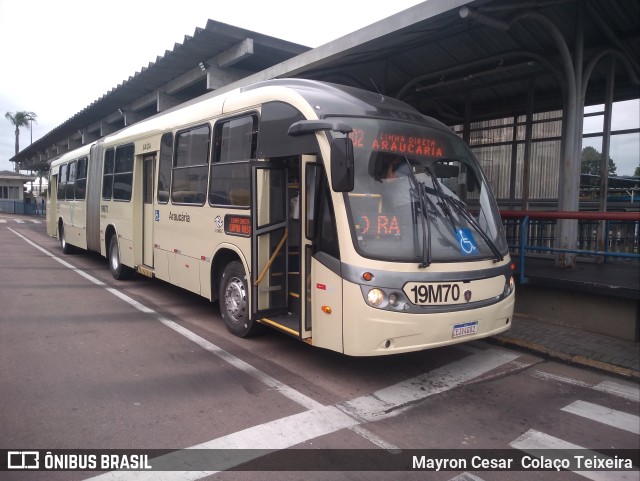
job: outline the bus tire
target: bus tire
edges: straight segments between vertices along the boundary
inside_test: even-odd
[[[113,277],[117,280],[123,280],[130,279],[134,272],[131,268],[122,264],[119,257],[119,247],[117,237],[114,233],[110,239],[108,257],[109,266]]]
[[[73,246],[66,241],[64,230],[64,226],[62,222],[59,223],[58,231],[58,235],[61,248],[63,253],[68,255],[72,253],[73,251]]]
[[[242,264],[238,261],[232,261],[225,266],[220,280],[219,297],[219,305],[221,314],[228,329],[231,333],[239,337],[249,337],[257,332],[257,324],[251,318],[249,310],[248,299],[247,277]]]

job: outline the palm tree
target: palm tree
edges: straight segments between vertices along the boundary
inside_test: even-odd
[[[14,113],[8,112],[5,114],[5,118],[11,122],[15,127],[15,155],[17,156],[19,152],[19,129],[22,127],[26,127],[31,128],[31,122],[35,121],[37,116],[34,112],[19,111]],[[18,172],[18,164],[16,161],[15,167],[15,171]]]

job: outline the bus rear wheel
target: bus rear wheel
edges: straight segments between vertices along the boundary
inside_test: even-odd
[[[66,254],[71,254],[73,251],[73,246],[66,241],[64,230],[64,226],[61,220],[58,229],[58,236],[60,243],[61,248],[63,253]]]
[[[113,277],[118,280],[125,280],[131,278],[134,272],[130,267],[124,265],[120,262],[117,236],[114,234],[110,239],[108,256],[109,266]]]
[[[250,317],[248,301],[247,278],[243,267],[241,263],[237,261],[232,261],[225,267],[221,277],[219,292],[219,300],[220,312],[229,331],[235,335],[241,337],[249,337],[257,332],[259,326]]]

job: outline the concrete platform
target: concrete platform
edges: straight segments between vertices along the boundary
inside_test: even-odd
[[[521,315],[515,315],[511,329],[488,340],[502,345],[532,352],[559,361],[594,369],[640,382],[640,344],[636,341],[628,341],[582,329],[564,326]]]

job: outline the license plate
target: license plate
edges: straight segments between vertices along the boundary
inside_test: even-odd
[[[465,303],[464,294],[463,283],[457,282],[429,283],[421,283],[411,282],[406,284],[403,290],[412,303],[416,305],[445,305]]]
[[[452,337],[454,338],[459,337],[475,334],[477,333],[478,325],[478,321],[471,322],[459,324],[454,325]]]

